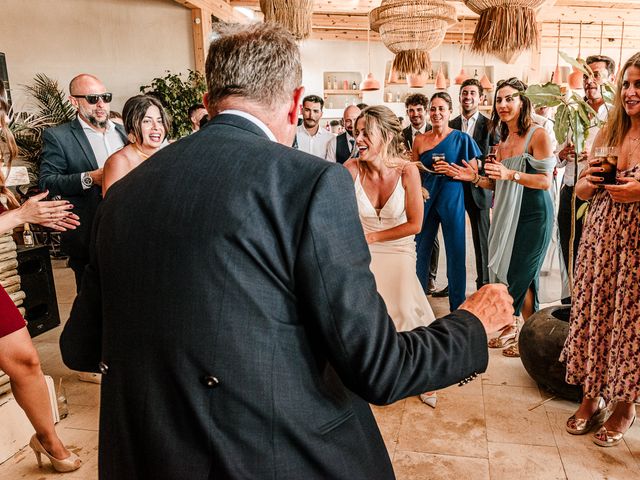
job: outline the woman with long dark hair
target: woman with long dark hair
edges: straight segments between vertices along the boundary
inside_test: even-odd
[[[553,156],[550,139],[544,128],[534,125],[531,116],[531,101],[521,93],[526,91],[526,85],[516,77],[498,83],[491,117],[493,128],[501,135],[495,161],[486,161],[485,166],[486,176],[479,176],[477,166],[465,162],[462,167],[453,164],[447,173],[455,179],[470,181],[476,187],[495,190],[493,218],[489,234],[489,269],[490,281],[506,284],[514,300],[515,315],[521,315],[525,321],[537,310],[538,304],[537,294],[539,273],[550,241],[553,218],[552,200],[549,193],[552,172],[556,162]],[[499,337],[491,340],[488,345],[493,348],[504,348],[503,355],[513,357],[519,356],[517,345],[517,321],[503,330]]]
[[[17,402],[25,412],[36,432],[31,439],[30,444],[41,467],[41,455],[45,455],[51,462],[57,472],[67,472],[77,470],[82,463],[78,456],[68,451],[57,435],[54,426],[49,395],[37,353],[32,342],[24,319],[4,289],[0,286],[0,368],[9,376],[13,393]],[[49,192],[44,192],[31,198],[20,206],[11,192],[5,187],[5,178],[0,170],[0,193],[6,201],[9,210],[0,205],[0,233],[5,233],[24,223],[37,223],[58,231],[75,228],[79,224],[77,216],[71,212],[72,205],[65,201],[43,201]],[[0,81],[0,158],[3,166],[9,169],[18,152],[14,137],[8,127],[8,105],[4,85]]]

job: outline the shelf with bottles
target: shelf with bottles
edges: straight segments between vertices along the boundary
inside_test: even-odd
[[[353,95],[362,98],[362,93],[359,89],[359,86],[362,80],[362,76],[360,72],[324,72],[323,76],[324,94],[325,98],[329,95]]]

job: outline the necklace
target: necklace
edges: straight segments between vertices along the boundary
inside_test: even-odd
[[[143,160],[145,160],[149,158],[150,156],[151,155],[144,153],[134,142],[133,147],[141,158]]]

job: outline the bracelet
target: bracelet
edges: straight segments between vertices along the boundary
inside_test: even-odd
[[[476,172],[474,172],[475,177],[471,180],[471,183],[475,186],[477,187],[482,177]]]

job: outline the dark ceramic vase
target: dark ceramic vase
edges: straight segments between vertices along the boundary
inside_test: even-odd
[[[529,375],[540,385],[560,397],[573,401],[580,401],[582,394],[581,387],[566,383],[565,378],[566,370],[564,364],[559,362],[559,358],[569,331],[569,322],[570,306],[563,305],[549,307],[537,312],[526,321],[519,335],[519,349],[522,362]]]

